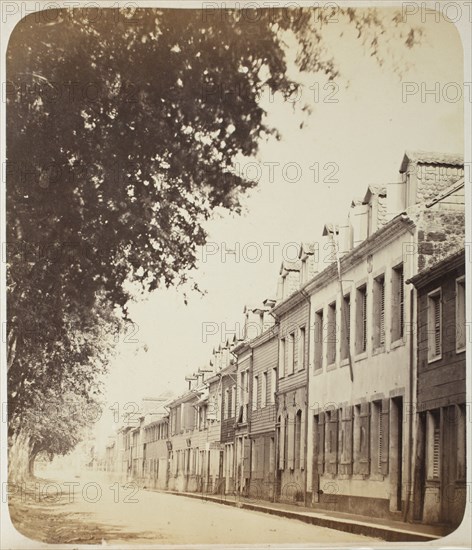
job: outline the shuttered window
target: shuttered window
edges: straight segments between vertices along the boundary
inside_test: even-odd
[[[268,375],[267,372],[263,372],[262,376],[261,393],[261,408],[262,408],[266,407],[267,401],[267,379]]]
[[[298,369],[302,371],[305,367],[305,348],[306,332],[305,327],[300,327],[299,331],[298,354]]]
[[[285,375],[285,356],[286,358],[285,349],[285,338],[281,338],[279,342],[279,378],[283,378]]]
[[[315,423],[316,453],[315,460],[317,460],[318,466],[318,473],[323,475],[325,467],[325,413],[321,413],[315,416]]]
[[[389,446],[389,400],[387,399],[382,400],[379,425],[379,472],[384,475],[388,474]]]
[[[369,475],[370,471],[370,403],[364,403],[355,406],[354,410],[353,459],[353,474]]]
[[[401,264],[392,269],[392,329],[391,327],[392,335],[392,342],[404,337],[404,273],[403,264]]]
[[[430,362],[441,357],[442,351],[442,314],[441,293],[440,289],[438,289],[428,294],[428,358]]]
[[[427,412],[427,446],[426,450],[427,474],[427,479],[432,480],[439,480],[441,476],[440,471],[441,464],[440,457],[441,446],[440,429],[440,413],[439,409]]]
[[[326,442],[326,473],[337,474],[338,448],[338,415],[337,410],[326,412],[325,438]]]
[[[363,285],[357,289],[356,312],[356,353],[362,353],[366,351],[367,347],[367,285]]]
[[[300,469],[301,444],[301,435],[302,415],[302,411],[298,410],[296,416],[295,414],[294,429],[294,469]]]
[[[384,400],[372,402],[371,433],[371,455],[372,473],[384,475],[388,475],[389,451],[389,399],[382,399]]]
[[[337,334],[336,311],[336,303],[334,302],[328,305],[328,316],[326,328],[327,355],[327,363],[328,365],[332,364],[336,362],[336,352]]]
[[[296,371],[296,354],[295,337],[295,333],[291,333],[288,338],[288,346],[287,369],[287,373],[292,374]]]
[[[374,349],[381,347],[385,344],[385,279],[384,275],[374,278],[373,297],[374,304],[373,317],[373,323]]]
[[[352,473],[353,449],[352,445],[353,439],[352,406],[346,406],[340,411],[341,417],[340,442],[339,445],[340,458],[339,471],[340,474],[351,475]]]
[[[456,351],[464,351],[466,346],[467,333],[466,320],[465,290],[465,278],[463,277],[456,280]]]
[[[314,338],[314,349],[315,353],[314,368],[316,370],[321,369],[323,365],[323,310],[319,310],[319,311],[315,313]]]
[[[343,336],[342,341],[341,359],[345,359],[349,357],[350,337],[351,328],[350,325],[350,309],[351,311],[350,302],[350,294],[343,297],[343,309],[341,313],[342,331]]]

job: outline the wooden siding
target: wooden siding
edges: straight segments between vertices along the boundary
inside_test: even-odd
[[[275,389],[271,387],[272,377],[272,369],[277,367],[278,343],[278,338],[275,336],[268,341],[253,349],[253,376],[259,376],[257,402],[259,405],[256,410],[252,409],[250,413],[251,423],[251,433],[259,433],[275,430],[275,405],[271,403],[271,396]],[[262,379],[264,371],[267,373],[266,400],[266,406],[261,408],[262,399]],[[252,395],[253,400],[256,396]]]
[[[222,375],[222,411],[226,410],[226,405],[225,401],[226,391],[228,388],[229,408],[230,413],[228,418],[224,418],[224,414],[222,415],[221,428],[221,442],[226,443],[233,442],[235,433],[235,403],[233,403],[233,393],[232,389],[235,385],[237,391],[236,370],[235,366],[231,369]]]
[[[279,338],[288,338],[289,334],[296,330],[297,336],[299,327],[305,327],[304,369],[299,371],[300,363],[298,337],[296,337],[295,346],[295,359],[297,364],[297,368],[293,374],[286,374],[281,378],[279,374],[279,383],[278,394],[282,393],[286,391],[306,385],[307,377],[306,369],[308,368],[308,345],[311,335],[309,324],[309,305],[307,301],[304,301],[285,314],[280,320]],[[288,350],[289,346],[285,345],[285,365],[287,365],[288,355]],[[282,367],[279,364],[279,369]]]
[[[456,279],[464,275],[464,266],[443,274],[420,289],[418,295],[418,410],[422,411],[449,405],[463,403],[466,397],[465,392],[466,388],[465,381],[466,372],[465,361],[465,352],[456,353]],[[441,287],[442,314],[441,312],[442,332],[441,336],[442,348],[441,358],[428,364],[428,293]]]

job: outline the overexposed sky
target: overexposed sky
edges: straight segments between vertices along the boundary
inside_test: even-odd
[[[411,68],[401,79],[387,66],[380,68],[356,39],[352,29],[346,28],[343,37],[339,38],[339,25],[325,31],[332,37],[333,51],[343,76],[335,82],[336,88],[326,86],[326,76],[317,74],[299,74],[290,62],[291,75],[302,79],[301,96],[297,106],[265,95],[260,99],[267,111],[268,122],[280,131],[283,140],[262,142],[257,161],[241,164],[240,168],[248,177],[259,180],[258,187],[245,199],[246,211],[242,217],[227,214],[208,223],[209,245],[203,253],[194,277],[207,296],[190,294],[188,306],[184,305],[183,295],[174,289],[156,291],[140,302],[131,305],[130,312],[139,329],[135,337],[137,343],[121,343],[107,380],[107,400],[122,407],[128,402],[140,402],[141,397],[155,395],[172,388],[177,395],[186,389],[185,375],[190,374],[209,360],[212,348],[225,340],[241,321],[244,304],[259,304],[266,298],[275,296],[278,273],[284,249],[286,259],[293,259],[297,247],[285,244],[320,239],[323,223],[337,221],[346,216],[351,199],[363,195],[369,184],[382,184],[398,180],[400,163],[405,149],[434,150],[448,152],[463,152],[463,100],[455,101],[455,92],[460,89],[469,102],[470,89],[463,87],[463,51],[459,35],[453,24],[429,18],[423,26],[425,33],[423,44],[403,53]],[[114,426],[110,416],[105,414],[98,427],[101,435]],[[422,98],[421,89],[433,89],[439,82],[440,98],[430,94]],[[306,103],[312,107],[310,116],[299,108]],[[407,82],[412,93],[406,99],[402,93]],[[205,329],[216,333],[205,339]],[[236,255],[224,253],[229,249],[236,249]],[[319,93],[315,102],[316,87]]]

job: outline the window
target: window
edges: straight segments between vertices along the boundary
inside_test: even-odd
[[[315,355],[314,360],[314,369],[317,370],[322,368],[323,364],[323,310],[319,310],[319,311],[315,313],[314,336],[315,339],[314,344],[314,351]]]
[[[258,407],[258,402],[259,382],[259,378],[258,376],[254,376],[253,393],[253,410],[256,410]]]
[[[300,469],[300,462],[301,450],[302,436],[301,432],[302,420],[302,411],[298,410],[295,417],[294,434],[294,453],[293,451],[294,459],[294,469]]]
[[[325,458],[325,413],[320,413],[319,415],[315,415],[314,419],[315,453],[315,460],[317,460],[318,474],[324,474]]]
[[[342,335],[343,335],[341,347],[341,359],[345,359],[349,357],[350,339],[350,293],[349,295],[344,296],[342,306],[343,308],[341,322],[342,320]]]
[[[385,399],[372,402],[372,418],[371,431],[372,439],[371,456],[372,472],[384,475],[388,475],[389,441],[389,399]]]
[[[438,289],[428,294],[428,309],[427,313],[428,317],[427,321],[428,325],[428,360],[433,361],[441,358],[442,348],[442,323],[441,290]]]
[[[235,417],[236,415],[236,385],[233,385],[232,389],[231,398],[231,417]]]
[[[326,452],[326,473],[337,474],[338,441],[338,410],[331,410],[326,413],[326,423],[325,428],[326,432],[325,436]]]
[[[230,407],[229,396],[229,388],[225,389],[225,400],[224,413],[224,417],[225,419],[229,418]]]
[[[295,372],[296,364],[296,359],[295,352],[296,354],[295,343],[295,333],[290,333],[288,339],[288,353],[287,370],[288,370],[287,374],[292,374]]]
[[[298,356],[299,360],[298,361],[298,369],[302,371],[305,367],[305,348],[306,334],[305,327],[300,327],[299,332],[299,337]]]
[[[266,407],[267,401],[267,372],[264,372],[262,375],[261,396],[261,408],[262,408]]]
[[[271,372],[271,376],[270,397],[270,402],[271,404],[275,404],[276,390],[277,368],[274,367]]]
[[[439,480],[440,476],[440,419],[439,410],[435,410],[427,412],[427,417],[426,436],[427,440],[426,455],[426,475],[428,480]]]
[[[366,351],[367,347],[367,285],[363,285],[357,289],[356,314],[356,353],[360,354]]]
[[[374,278],[373,295],[374,304],[373,319],[374,350],[383,346],[385,343],[385,279],[384,275]]]
[[[392,269],[392,329],[391,327],[392,335],[392,343],[404,337],[404,276],[403,263]]]
[[[370,468],[369,452],[370,430],[370,403],[363,403],[354,407],[354,431],[353,458],[354,462],[353,467],[353,473],[356,474],[368,475]]]
[[[465,293],[465,278],[463,277],[456,280],[456,352],[464,351],[466,346],[467,333],[466,332],[466,316]]]
[[[466,408],[465,403],[461,405],[455,405],[456,409],[455,414],[457,419],[456,423],[457,431],[457,465],[456,463],[457,479],[460,480],[465,481],[466,477]]]
[[[279,377],[282,378],[285,376],[285,347],[286,341],[285,343],[285,338],[281,338],[283,339],[280,339],[279,352]]]
[[[269,443],[269,473],[273,473],[275,470],[275,460],[274,462],[275,454],[275,442],[274,437],[271,437]]]
[[[353,436],[352,406],[345,406],[339,411],[340,417],[340,431],[339,454],[339,474],[352,475],[352,462],[353,452],[352,448]]]
[[[329,365],[335,363],[336,359],[336,335],[337,331],[336,316],[336,301],[328,305],[327,333],[326,335],[327,349],[327,364]]]

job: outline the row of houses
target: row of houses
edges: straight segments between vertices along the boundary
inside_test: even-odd
[[[456,525],[461,521],[466,500],[466,344],[469,340],[465,311],[464,162],[461,156],[407,151],[402,161],[398,181],[384,186],[369,185],[364,197],[353,200],[344,224],[326,224],[319,241],[300,244],[298,261],[282,261],[276,295],[244,309],[244,330],[240,337],[225,341],[213,352],[211,361],[186,378],[187,390],[176,398],[160,397],[150,412],[143,412],[134,426],[124,423],[107,449],[106,468],[147,487],[177,491],[244,495],[250,498],[294,503],[322,510],[333,510],[380,517]]]

